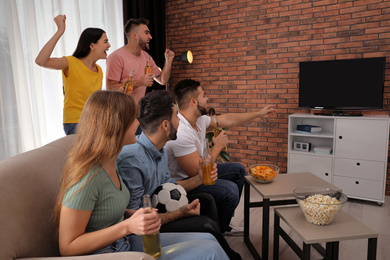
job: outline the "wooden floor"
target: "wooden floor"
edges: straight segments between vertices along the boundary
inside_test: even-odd
[[[379,233],[377,249],[377,260],[381,260],[390,259],[390,196],[386,196],[387,203],[380,206],[375,202],[370,202],[359,200],[349,199],[342,209],[344,211]],[[367,239],[358,239],[360,240],[341,241],[339,247],[339,260],[363,260],[367,259]],[[252,208],[250,211],[250,237],[252,242],[258,250],[261,250],[261,220],[262,212],[260,208]],[[249,260],[253,258],[243,241],[243,237],[233,237],[225,236],[231,247],[241,255],[244,260]],[[279,260],[294,260],[299,259],[294,252],[286,244],[282,238],[280,238]],[[243,227],[243,195],[237,208],[234,217],[232,221],[234,225]],[[270,231],[270,250],[269,248],[270,260],[273,256],[273,210],[271,206]],[[291,236],[298,245],[302,246],[302,240],[295,234],[281,221],[283,229]],[[253,190],[251,190],[251,201],[261,201],[261,197]],[[322,257],[312,248],[311,255],[311,259],[322,259]]]

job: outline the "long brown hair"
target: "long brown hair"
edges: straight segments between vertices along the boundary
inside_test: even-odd
[[[92,169],[99,169],[103,163],[111,159],[121,151],[124,138],[126,131],[134,121],[136,116],[136,103],[133,97],[117,91],[96,91],[88,98],[81,115],[77,128],[76,134],[77,136],[74,145],[68,154],[63,172],[60,192],[57,198],[53,216],[58,228],[61,208],[64,195],[71,187],[82,179]]]
[[[91,49],[90,47],[92,43],[95,43],[95,45],[105,32],[105,31],[99,28],[86,28],[82,33],[80,36],[76,49],[73,54],[73,56],[80,59],[81,58],[85,57],[90,53]]]

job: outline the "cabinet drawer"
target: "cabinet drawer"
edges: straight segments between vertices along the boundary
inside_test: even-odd
[[[324,156],[299,154],[289,153],[288,162],[288,173],[301,172],[310,172],[330,183],[332,183],[332,173],[331,175],[332,167],[332,157],[328,156]]]
[[[352,197],[359,198],[365,198],[378,201],[384,201],[384,185],[383,181],[378,181],[346,177],[334,176],[333,178],[335,186],[340,187],[345,194]]]
[[[373,180],[384,181],[385,171],[385,162],[379,162],[363,160],[347,159],[339,158],[335,158],[334,175],[341,176]]]

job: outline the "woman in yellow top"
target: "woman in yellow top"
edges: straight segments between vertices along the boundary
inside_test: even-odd
[[[87,28],[82,33],[75,51],[72,56],[67,56],[59,58],[52,58],[51,55],[58,41],[65,31],[65,25],[66,15],[59,15],[54,18],[57,27],[57,31],[51,39],[47,42],[38,55],[35,61],[39,66],[52,69],[62,70],[62,74],[64,91],[64,99],[63,120],[65,135],[74,134],[84,105],[88,97],[97,90],[101,90],[102,86],[103,73],[101,67],[95,63],[100,59],[106,59],[108,50],[110,46],[106,34],[102,29],[96,28]]]

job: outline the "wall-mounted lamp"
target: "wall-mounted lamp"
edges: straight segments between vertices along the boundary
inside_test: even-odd
[[[175,57],[175,60],[184,62],[188,63],[192,63],[193,59],[193,56],[191,51],[186,51],[188,52],[183,52],[182,54]]]

